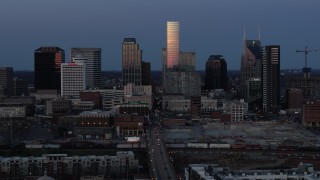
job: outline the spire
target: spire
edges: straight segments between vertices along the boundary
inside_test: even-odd
[[[245,52],[246,44],[245,42],[246,38],[246,30],[244,27],[243,32],[243,53],[245,56]]]
[[[259,42],[261,39],[261,29],[259,27],[258,34]]]

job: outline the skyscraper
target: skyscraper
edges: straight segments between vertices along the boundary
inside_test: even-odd
[[[180,52],[180,56],[178,66],[180,67],[178,68],[184,69],[188,71],[195,71],[195,54],[197,53],[193,52]]]
[[[241,80],[240,85],[240,89],[241,97],[245,99],[246,102],[248,102],[249,97],[246,97],[247,93],[247,86],[246,82],[251,78],[261,78],[261,59],[262,55],[261,50],[261,44],[260,40],[244,40],[244,50],[243,54],[241,58],[241,67],[240,76]]]
[[[142,51],[139,47],[139,44],[136,43],[136,39],[134,38],[124,38],[124,40],[122,46],[122,74],[123,86],[128,85],[126,84],[131,83],[135,85],[141,85],[142,81],[142,72],[141,68],[142,64]]]
[[[179,22],[167,22],[167,58],[166,67],[168,68],[172,68],[177,65],[178,65],[180,56],[179,39]]]
[[[276,112],[279,110],[280,100],[280,46],[276,45],[269,45],[271,46],[267,46],[263,47],[262,52],[262,95],[263,101],[262,99],[263,105],[262,103],[263,111],[266,112]]]
[[[11,67],[0,67],[0,89],[2,89],[2,93],[0,93],[0,97],[3,96],[8,96],[15,95],[11,92],[13,92],[13,68]]]
[[[163,88],[165,94],[177,94],[184,95],[188,97],[195,96],[199,96],[201,91],[200,82],[200,78],[199,74],[195,70],[195,52],[180,52],[179,43],[179,22],[167,22],[167,47],[162,49],[163,77]]]
[[[151,63],[149,62],[142,61],[142,85],[151,85]]]
[[[86,89],[86,63],[83,61],[74,61],[70,63],[62,63],[61,66],[61,95],[62,97],[71,98],[79,98],[79,94],[81,90],[82,91]]]
[[[227,68],[227,64],[223,56],[221,55],[211,55],[207,61],[206,64],[205,86],[207,90],[221,89],[228,90],[228,85]]]
[[[61,63],[65,63],[65,54],[64,50],[58,47],[41,47],[37,49],[36,49],[34,53],[34,64],[35,82],[34,80],[36,90],[55,90],[60,91],[60,75]]]
[[[72,48],[71,51],[71,58],[84,58],[88,59],[86,60],[87,72],[86,70],[87,76],[87,84],[88,88],[93,89],[97,88],[101,88],[102,86],[101,82],[102,78],[101,73],[101,48]]]

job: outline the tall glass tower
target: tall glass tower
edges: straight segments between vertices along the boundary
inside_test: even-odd
[[[65,55],[64,50],[58,47],[41,47],[37,49],[36,49],[34,53],[34,61],[35,85],[35,89],[38,90],[56,90],[60,91],[60,75],[61,63],[65,63]]]
[[[167,22],[167,60],[166,67],[168,68],[172,68],[177,65],[178,65],[180,56],[179,39],[179,31],[180,27],[179,22]]]
[[[97,88],[101,88],[102,86],[101,82],[102,78],[101,71],[101,48],[71,48],[71,59],[74,58],[84,58],[87,60],[85,61],[87,68],[87,73],[86,71],[87,77],[87,84],[88,88],[92,89]]]

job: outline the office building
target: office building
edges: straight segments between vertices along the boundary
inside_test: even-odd
[[[227,167],[223,167],[216,164],[190,164],[185,170],[185,180],[213,180],[217,179],[222,180],[260,180],[264,179],[273,180],[284,179],[297,180],[301,179],[308,180],[314,180],[320,178],[320,172],[314,170],[313,164],[306,164],[300,163],[297,168],[285,169],[276,169],[254,170],[232,170]]]
[[[178,62],[179,68],[183,69],[187,71],[195,71],[195,67],[196,59],[195,54],[196,56],[195,52],[182,52],[181,50],[180,54],[179,63]]]
[[[54,177],[58,179],[70,179],[70,177],[79,177],[84,175],[97,174],[106,174],[110,175],[114,179],[122,179],[128,175],[132,176],[133,173],[137,170],[139,163],[138,158],[137,160],[132,151],[118,151],[115,155],[111,156],[107,155],[95,156],[97,155],[79,156],[75,155],[73,156],[69,156],[66,154],[43,154],[42,156],[38,157],[31,156],[27,157],[22,157],[18,156],[12,157],[0,157],[0,170],[1,168],[0,176],[1,178],[10,179],[13,177],[16,179],[24,179],[24,177],[32,175],[33,176],[42,176],[45,172],[49,176]],[[41,179],[51,179],[45,176],[45,178],[38,178]]]
[[[79,98],[79,92],[85,90],[87,86],[86,82],[86,63],[81,62],[75,63],[76,62],[72,62],[70,63],[62,63],[61,66],[61,96],[66,98],[75,99]]]
[[[128,83],[130,84],[128,84],[124,86],[124,99],[126,103],[133,102],[138,102],[145,103],[149,105],[149,110],[153,109],[152,108],[152,99],[153,101],[152,94],[152,87],[151,85],[145,86],[138,86]]]
[[[171,21],[167,22],[167,58],[166,67],[168,68],[172,68],[177,65],[178,65],[180,56],[179,39],[179,31],[180,27],[179,22],[176,22]]]
[[[14,77],[13,80],[13,96],[28,96],[28,85],[26,80],[20,79],[18,77]]]
[[[101,48],[71,48],[71,59],[74,58],[82,58],[86,59],[85,64],[86,62],[87,72],[86,70],[87,78],[87,85],[89,89],[98,89],[102,87],[101,80],[102,80],[101,71]]]
[[[14,95],[13,92],[13,68],[11,67],[0,67],[0,88],[2,89],[2,93],[0,93],[0,98],[2,95],[2,97],[6,96],[6,97]]]
[[[37,91],[40,90],[53,90],[60,91],[61,81],[60,82],[61,76],[60,78],[61,63],[65,63],[65,51],[58,47],[41,47],[37,49],[36,49],[34,53],[34,78],[35,88]]]
[[[147,85],[152,85],[151,80],[151,64],[150,62],[146,62],[142,61],[142,85],[146,86]]]
[[[287,110],[287,114],[300,114],[302,113],[303,103],[304,103],[303,92],[301,89],[287,89],[286,92]]]
[[[303,103],[303,115],[302,124],[307,127],[320,127],[320,101],[318,100],[308,100],[310,101],[306,101],[304,105]]]
[[[260,108],[262,103],[262,97],[261,99],[262,94],[261,89],[261,78],[249,78],[246,82],[246,91],[247,102],[249,103],[250,109],[256,108]]]
[[[205,89],[208,90],[221,89],[228,90],[228,83],[227,68],[227,64],[223,56],[221,55],[211,55],[207,61],[206,63],[205,82]]]
[[[190,110],[191,117],[194,121],[195,119],[197,120],[201,119],[201,96],[192,96],[190,99]]]
[[[136,39],[134,38],[125,38],[122,45],[122,74],[123,86],[128,85],[126,84],[131,83],[137,85],[141,85],[142,81],[142,51],[139,47],[139,44],[136,43]]]
[[[262,103],[263,112],[274,112],[274,113],[278,112],[280,103],[280,46],[276,45],[270,45],[272,46],[267,46],[263,47],[262,52]]]
[[[310,99],[320,97],[320,78],[318,77],[306,77],[308,78],[303,77],[291,76],[286,78],[286,88],[289,89],[300,89],[303,91],[303,95],[304,99]]]
[[[261,44],[260,40],[244,40],[244,50],[243,54],[241,58],[241,62],[240,79],[241,80],[240,85],[240,89],[241,97],[245,99],[245,101],[248,101],[248,97],[246,97],[247,93],[246,87],[247,87],[246,83],[248,79],[253,78],[261,78],[261,61],[262,55],[261,48]]]

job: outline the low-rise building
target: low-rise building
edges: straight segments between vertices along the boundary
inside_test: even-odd
[[[11,103],[0,103],[0,118],[22,118],[26,117],[26,106],[22,105],[23,104]]]
[[[31,156],[27,157],[0,157],[0,178],[10,178],[15,177],[16,179],[20,179],[27,176],[42,176],[46,172],[48,176],[61,179],[65,179],[71,176],[75,177],[96,174],[107,174],[114,178],[125,177],[130,173],[135,172],[137,169],[139,164],[132,151],[118,151],[115,156],[110,156],[106,155],[100,156],[93,155],[83,156],[67,156],[67,154],[44,154],[40,157],[35,157]]]
[[[312,101],[306,101],[304,105],[303,106],[303,120],[302,122],[304,126],[311,127],[319,127],[320,125],[320,100],[314,100]]]
[[[116,115],[114,119],[114,126],[116,127],[118,136],[138,136],[143,134],[144,130],[144,116],[128,115]]]
[[[71,100],[61,99],[63,98],[59,98],[57,99],[47,100],[46,103],[46,114],[49,115],[55,114],[66,113],[70,112],[72,109],[72,102]]]
[[[222,167],[218,165],[214,164],[190,164],[188,168],[185,169],[185,180],[213,180],[217,179],[222,180],[247,180],[266,179],[270,180],[285,179],[296,179],[296,180],[300,179],[309,180],[320,179],[320,171],[314,171],[312,164],[306,164],[300,163],[297,168],[286,169],[276,170],[278,169],[266,170],[232,170],[227,167]]]

